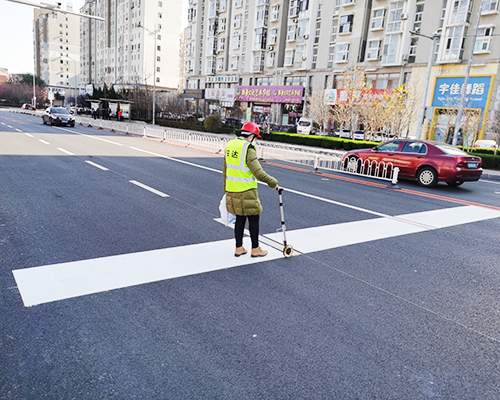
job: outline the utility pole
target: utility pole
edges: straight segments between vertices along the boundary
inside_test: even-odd
[[[480,22],[481,12],[483,5],[484,0],[481,0],[478,12],[476,21],[474,34],[471,46],[466,72],[462,89],[461,93],[461,97],[458,108],[456,121],[455,128],[452,145],[457,147],[459,129],[460,130],[464,104],[465,102],[466,90],[470,74],[470,72],[473,56],[475,44]]]
[[[411,34],[421,36],[432,40],[432,47],[428,62],[426,80],[423,99],[422,100],[422,105],[418,120],[417,119],[418,124],[417,129],[417,134],[416,138],[420,141],[422,134],[422,126],[424,118],[426,106],[426,102],[430,80],[432,68],[432,60],[434,56],[435,47],[436,41],[439,36],[438,36],[437,32],[434,32],[432,37],[430,36],[424,35],[418,32],[414,31],[410,31]]]

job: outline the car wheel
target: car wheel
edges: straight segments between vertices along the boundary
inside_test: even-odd
[[[463,184],[465,182],[463,181],[458,180],[454,181],[447,181],[446,183],[451,187],[457,187]]]
[[[419,184],[420,185],[424,187],[432,187],[436,186],[438,181],[438,177],[437,173],[435,169],[431,167],[423,167],[423,168],[419,170],[417,176],[417,180]]]
[[[350,157],[346,160],[345,167],[348,172],[354,172],[359,173],[361,168],[361,167],[359,164],[359,158],[354,156]]]
[[[42,121],[45,126],[47,124],[44,118],[42,118]]]
[[[76,125],[73,123],[68,125],[70,126],[68,127],[73,127]]]
[[[51,126],[52,126],[52,119],[50,118],[48,118],[48,125]]]

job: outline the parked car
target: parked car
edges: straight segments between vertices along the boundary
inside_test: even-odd
[[[496,149],[498,149],[498,144],[493,140],[477,140],[472,147],[477,148]]]
[[[233,118],[225,118],[227,119],[223,119],[222,122],[223,123],[229,126],[239,129],[242,127],[242,124],[240,120]]]
[[[31,104],[27,103],[26,103],[22,105],[22,109],[32,110],[36,110],[36,107]]]
[[[320,129],[320,128],[319,124],[315,122],[311,119],[303,117],[301,117],[297,125],[297,133],[299,134],[303,134],[314,135],[318,133]]]
[[[75,119],[72,115],[66,108],[60,107],[48,107],[42,116],[43,124],[56,125],[67,125],[73,127],[75,126]]]
[[[359,171],[364,163],[368,164],[374,161],[387,166],[390,162],[393,167],[399,167],[399,178],[416,180],[421,186],[428,187],[436,186],[439,181],[444,181],[450,186],[459,186],[466,181],[478,181],[482,174],[482,158],[475,156],[471,156],[456,147],[443,143],[422,140],[398,139],[381,144],[371,149],[360,149],[347,152],[343,158],[343,164],[347,169]]]

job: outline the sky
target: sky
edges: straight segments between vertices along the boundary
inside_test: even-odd
[[[33,73],[34,67],[33,32],[33,20],[35,8],[29,6],[11,2],[4,0],[0,0],[0,68],[7,68],[10,73]],[[62,9],[66,11],[68,3],[73,4],[73,11],[79,12],[80,8],[84,5],[85,0],[74,0],[68,2],[64,0],[29,0],[35,3],[43,3],[54,4],[61,1]],[[181,1],[183,4],[183,27],[187,18],[187,0],[167,0],[170,1]]]

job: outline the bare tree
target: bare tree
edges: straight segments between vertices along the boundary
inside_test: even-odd
[[[306,109],[306,117],[311,119],[316,122],[318,122],[320,126],[320,133],[324,134],[326,128],[331,118],[332,114],[330,105],[325,103],[325,92],[322,87],[317,85],[312,89],[307,97],[308,103]]]
[[[493,115],[488,119],[487,126],[488,131],[491,133],[493,139],[498,145],[500,142],[500,114],[496,112],[492,112]],[[497,155],[497,147],[494,151],[494,155]]]

